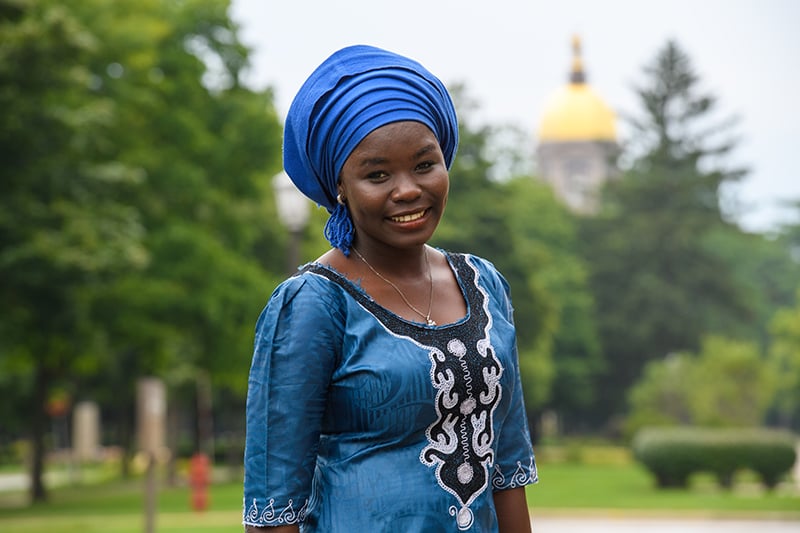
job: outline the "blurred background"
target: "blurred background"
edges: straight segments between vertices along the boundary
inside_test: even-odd
[[[653,494],[638,506],[800,514],[800,483],[792,472],[800,420],[800,193],[797,106],[800,4],[786,0],[726,2],[539,2],[409,1],[392,6],[361,0],[334,2],[261,2],[254,0],[0,0],[0,308],[0,510],[69,500],[58,488],[148,478],[171,488],[222,483],[230,509],[240,505],[245,397],[255,321],[275,286],[298,266],[328,249],[321,231],[328,214],[297,195],[281,171],[282,122],[294,92],[318,63],[341,46],[365,42],[417,58],[449,86],[460,116],[461,142],[453,169],[447,213],[431,244],[490,258],[510,282],[515,309],[523,381],[542,478],[554,484],[533,489],[540,508],[625,506],[608,495]],[[591,476],[623,485],[594,487],[584,501],[574,495]],[[665,504],[660,487],[683,491],[684,504]]]

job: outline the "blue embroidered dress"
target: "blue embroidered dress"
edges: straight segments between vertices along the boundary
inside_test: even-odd
[[[446,254],[467,302],[467,315],[456,323],[434,327],[407,321],[377,304],[359,287],[327,267],[312,263],[277,288],[258,321],[248,392],[243,524],[270,526],[298,523],[302,532],[348,533],[373,532],[498,532],[492,491],[522,486],[538,481],[519,378],[515,333],[507,284],[490,263],[471,255]]]

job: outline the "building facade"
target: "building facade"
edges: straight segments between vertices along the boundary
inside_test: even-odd
[[[599,192],[603,184],[617,173],[616,159],[619,153],[616,130],[616,117],[614,112],[587,83],[581,53],[581,44],[578,37],[574,37],[572,65],[567,85],[559,89],[548,101],[538,131],[537,159],[539,174],[553,189],[556,195],[574,212],[585,214],[593,212],[597,206]]]

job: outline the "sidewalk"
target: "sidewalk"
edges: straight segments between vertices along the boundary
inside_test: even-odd
[[[13,473],[11,474],[0,474],[0,492],[13,491],[23,491],[28,489],[29,485],[29,475],[25,473]],[[49,486],[63,485],[67,482],[69,473],[67,472],[47,472],[44,477],[45,483]]]
[[[698,519],[676,520],[665,520],[630,518],[583,518],[575,519],[551,517],[544,517],[538,518],[534,516],[532,521],[534,533],[691,533],[800,533],[800,521],[787,521],[765,520],[756,521],[744,520],[702,520]]]
[[[27,474],[18,473],[20,474],[4,474],[0,475],[0,492],[16,490],[23,490],[27,489],[29,482]]]

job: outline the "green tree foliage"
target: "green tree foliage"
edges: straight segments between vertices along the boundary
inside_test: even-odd
[[[730,268],[736,285],[752,313],[751,319],[744,323],[728,315],[716,315],[711,317],[714,329],[757,341],[762,350],[766,350],[770,342],[770,323],[775,313],[779,310],[793,305],[797,288],[800,287],[800,260],[793,258],[791,242],[786,235],[769,236],[744,232],[729,226],[708,233],[705,241],[710,251]]]
[[[771,323],[772,343],[770,347],[769,358],[770,365],[776,375],[777,389],[774,406],[778,414],[781,424],[788,428],[796,429],[800,423],[800,290],[798,290],[795,305],[781,310],[776,313]]]
[[[775,375],[764,362],[757,347],[754,343],[711,336],[704,339],[699,353],[676,353],[662,360],[648,362],[644,369],[643,376],[631,389],[629,396],[631,410],[627,423],[627,428],[631,434],[642,427],[657,425],[693,425],[717,427],[755,427],[762,424],[775,391]]]
[[[800,263],[800,198],[791,203],[795,212],[795,219],[794,223],[786,223],[782,229],[781,227],[780,235],[789,248],[793,257],[797,263]]]
[[[693,421],[690,402],[691,388],[694,384],[687,379],[692,373],[692,356],[688,354],[675,353],[662,360],[649,362],[643,369],[642,377],[630,390],[628,395],[631,409],[626,422],[629,434],[634,434],[639,428],[649,426],[688,425]]]
[[[591,270],[590,282],[596,301],[599,331],[608,366],[602,381],[604,402],[598,405],[598,417],[602,420],[623,410],[625,390],[638,379],[644,364],[673,352],[698,349],[702,335],[719,330],[718,324],[741,324],[752,316],[752,310],[734,277],[731,266],[708,247],[707,236],[717,229],[731,227],[720,207],[721,187],[742,177],[744,170],[724,167],[724,158],[736,145],[729,137],[729,124],[714,122],[715,98],[699,91],[699,81],[686,54],[673,42],[668,42],[646,69],[644,84],[636,90],[642,107],[641,117],[631,121],[634,131],[628,153],[633,155],[630,168],[605,188],[600,212],[582,221],[581,246]]]
[[[152,259],[143,272],[123,279],[104,293],[97,318],[102,319],[118,297],[130,296],[144,306],[127,305],[128,317],[113,319],[105,328],[112,333],[110,351],[118,359],[126,357],[138,375],[146,373],[161,375],[174,383],[186,377],[193,379],[195,369],[210,373],[214,385],[235,387],[243,393],[252,339],[252,323],[277,278],[265,275],[264,269],[282,274],[284,269],[280,246],[282,229],[265,221],[274,220],[269,179],[280,166],[280,128],[269,92],[257,93],[241,87],[239,76],[248,54],[238,41],[235,27],[227,15],[228,2],[201,0],[189,2],[121,2],[95,9],[88,8],[82,13],[111,46],[95,59],[97,71],[109,74],[100,79],[96,90],[128,104],[126,120],[119,122],[117,145],[121,147],[120,158],[138,163],[148,177],[146,193],[136,199],[145,221]],[[167,297],[159,300],[136,298],[138,294],[158,295]],[[131,321],[140,323],[134,335],[128,334]],[[141,324],[152,326],[145,335]]]
[[[564,430],[572,431],[585,426],[588,408],[597,400],[595,387],[596,379],[603,367],[595,323],[593,301],[587,285],[588,269],[577,253],[577,221],[554,196],[549,186],[528,176],[520,176],[502,184],[506,215],[513,245],[512,251],[516,261],[525,266],[528,286],[544,302],[539,306],[548,313],[542,326],[545,333],[541,348],[552,354],[552,368],[530,368],[531,372],[552,372],[552,388],[544,405],[560,414]]]
[[[792,202],[797,214],[796,222],[787,224],[782,228],[774,242],[787,251],[792,260],[794,277],[795,299],[776,311],[769,324],[770,341],[769,350],[769,359],[777,377],[777,392],[774,407],[779,424],[795,431],[800,430],[800,279],[800,207],[800,199]]]
[[[699,425],[710,426],[747,426],[754,427],[762,424],[775,391],[774,376],[764,361],[756,344],[751,342],[737,341],[715,337],[707,337],[703,342],[695,367],[694,390],[692,391],[691,402],[694,422]]]
[[[209,373],[213,384],[243,391],[252,343],[252,324],[267,296],[284,269],[281,253],[285,236],[275,221],[268,178],[280,168],[280,128],[269,91],[255,92],[240,86],[239,76],[248,59],[223,0],[175,2],[120,0],[0,2],[3,44],[0,49],[1,105],[6,111],[0,120],[0,149],[5,165],[0,223],[0,290],[4,308],[13,310],[0,326],[3,375],[15,387],[12,402],[35,406],[30,428],[35,445],[33,499],[44,499],[41,470],[45,399],[54,390],[82,391],[130,420],[135,378],[147,373],[175,380],[177,376]]]
[[[6,2],[0,4],[2,45],[0,52],[0,106],[4,109],[0,123],[0,152],[4,161],[2,206],[0,218],[0,295],[5,313],[0,327],[3,373],[14,395],[7,399],[13,406],[30,405],[28,422],[34,445],[32,498],[44,499],[44,488],[41,482],[45,412],[49,394],[58,378],[92,366],[92,359],[99,351],[99,338],[91,320],[91,300],[85,288],[106,282],[124,271],[142,269],[148,259],[140,213],[125,202],[142,184],[136,169],[118,161],[106,141],[120,110],[112,100],[90,97],[88,89],[92,74],[86,65],[99,44],[66,7],[47,2]]]

